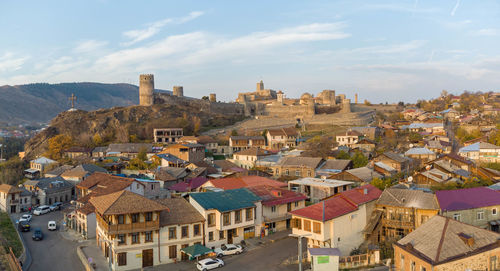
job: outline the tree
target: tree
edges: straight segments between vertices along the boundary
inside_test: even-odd
[[[141,160],[142,161],[146,161],[147,159],[147,150],[145,148],[141,148],[139,151],[138,156],[137,154],[137,159]]]
[[[381,190],[385,190],[384,189],[389,187],[393,185],[392,184],[391,180],[386,179],[374,178],[371,183],[374,186]]]
[[[337,154],[336,159],[340,159],[349,160],[351,158],[349,154],[348,153],[344,151],[341,151]]]
[[[208,96],[204,96],[203,95],[202,100],[209,100],[209,97]]]
[[[352,157],[351,159],[353,163],[353,167],[356,168],[363,167],[367,165],[368,164],[368,160],[366,156],[362,153],[360,152],[356,152]]]
[[[102,146],[100,145],[104,142],[103,141],[101,137],[97,132],[93,137],[93,141],[95,146]]]
[[[231,132],[231,136],[238,136],[238,134],[237,130],[233,129]]]
[[[201,119],[199,117],[195,116],[193,119],[193,132],[196,137],[198,135],[201,128]]]
[[[52,159],[57,160],[61,159],[63,154],[63,150],[67,149],[73,145],[73,142],[71,137],[66,135],[60,134],[49,139],[47,156]]]
[[[420,133],[414,132],[410,132],[408,135],[408,140],[413,143],[416,143],[422,140],[423,139],[422,135],[418,134]]]

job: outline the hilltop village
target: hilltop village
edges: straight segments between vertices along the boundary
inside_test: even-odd
[[[45,233],[79,257],[75,260],[87,270],[136,270],[148,267],[170,270],[190,270],[202,263],[242,271],[258,257],[264,267],[295,270],[299,264],[315,270],[345,270],[380,266],[400,270],[499,270],[500,261],[500,93],[464,93],[458,96],[443,91],[438,98],[413,104],[372,104],[368,101],[359,102],[357,93],[352,100],[334,90],[320,90],[316,96],[305,92],[298,98],[288,98],[282,90],[265,89],[263,81],[258,82],[255,92],[240,92],[235,102],[218,102],[215,92],[199,99],[185,96],[183,86],[174,86],[172,93],[154,91],[154,75],[141,75],[139,81],[139,105],[131,107],[135,110],[172,105],[199,108],[200,112],[242,117],[237,122],[225,127],[204,127],[200,119],[181,116],[167,124],[158,123],[136,135],[133,129],[107,134],[89,129],[90,136],[85,141],[61,130],[44,139],[38,152],[18,154],[26,162],[22,172],[13,182],[0,184],[0,209],[14,220],[19,231],[40,226]],[[24,243],[12,253],[22,254],[21,261],[29,262],[27,250],[35,261],[40,254],[30,235],[19,233]],[[56,233],[44,231],[53,221]],[[64,114],[86,114],[76,110]],[[303,244],[297,252],[297,241]]]

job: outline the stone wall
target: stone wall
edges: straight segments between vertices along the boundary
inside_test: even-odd
[[[196,104],[203,110],[201,111],[231,115],[243,115],[245,112],[245,106],[237,103],[232,103],[212,102],[208,100],[205,100],[188,97],[182,97],[174,96],[162,93],[154,93],[154,104],[167,104],[188,106]]]

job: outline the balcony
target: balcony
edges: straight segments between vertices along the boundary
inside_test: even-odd
[[[155,230],[159,230],[160,226],[159,224],[159,220],[153,221],[139,222],[128,224],[113,224],[111,225],[99,216],[97,216],[97,222],[100,228],[104,230],[108,234],[114,235],[117,234],[123,234],[137,232],[151,231]]]
[[[409,220],[393,220],[385,218],[383,218],[382,221],[383,225],[387,227],[399,228],[410,229],[414,229],[415,227],[414,222]]]
[[[19,203],[19,199],[14,199],[16,200],[10,200],[10,204],[18,204]]]

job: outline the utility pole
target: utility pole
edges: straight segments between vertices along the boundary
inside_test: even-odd
[[[299,271],[300,271],[304,270],[302,268],[302,238],[305,237],[312,235],[310,234],[305,234],[301,235],[297,234],[289,234],[290,237],[297,237],[298,239],[298,259]]]

